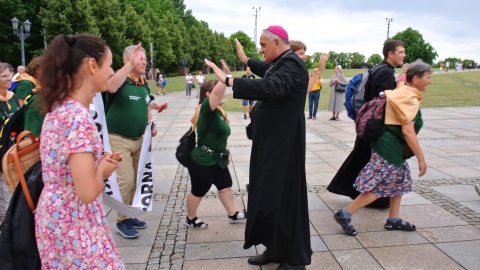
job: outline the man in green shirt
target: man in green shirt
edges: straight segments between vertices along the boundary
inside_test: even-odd
[[[146,127],[152,116],[151,115],[150,109],[160,109],[160,105],[156,103],[151,104],[150,93],[147,82],[141,75],[145,73],[147,64],[145,49],[140,44],[127,47],[124,52],[124,66],[107,82],[107,105],[106,120],[109,133],[109,139],[111,146],[113,152],[121,152],[123,159],[119,164],[119,168],[116,170],[118,183],[123,202],[128,205],[132,204],[136,188],[136,178],[144,132]],[[142,229],[146,227],[147,223],[136,218],[130,218],[119,212],[117,218],[116,231],[126,238],[133,238],[138,237],[139,233],[136,229]],[[152,136],[156,136],[157,132],[156,127],[152,131]]]

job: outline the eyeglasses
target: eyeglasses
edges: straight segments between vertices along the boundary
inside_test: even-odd
[[[1,79],[11,79],[13,76],[13,74],[9,73],[11,74],[5,74],[0,76]]]

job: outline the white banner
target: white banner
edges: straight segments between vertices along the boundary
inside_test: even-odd
[[[151,151],[151,122],[146,128],[138,165],[137,184],[133,205],[124,205],[118,185],[116,171],[107,179],[105,179],[105,186],[103,194],[103,203],[108,206],[117,211],[125,214],[130,217],[136,217],[147,211],[152,211],[153,193],[153,178],[152,169],[153,161]],[[103,142],[103,146],[104,152],[112,152],[109,140],[105,113],[104,111],[103,100],[100,93],[97,92],[90,107],[90,112],[95,122],[99,135]],[[105,199],[107,195],[115,200]]]
[[[137,179],[136,190],[132,205],[134,207],[142,208],[142,210],[147,211],[152,211],[153,189],[153,179],[152,175],[153,171],[152,169],[153,159],[151,151],[151,145],[152,133],[151,131],[153,123],[151,121],[147,126],[144,135],[140,156],[138,167],[137,175]]]

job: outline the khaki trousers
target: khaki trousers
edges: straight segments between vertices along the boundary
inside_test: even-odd
[[[132,205],[136,187],[138,166],[143,139],[143,135],[139,140],[132,140],[113,134],[109,134],[110,145],[113,152],[120,152],[123,158],[123,160],[119,163],[119,167],[116,171],[118,184],[123,202],[128,205]],[[117,213],[117,224],[129,218],[121,213]]]

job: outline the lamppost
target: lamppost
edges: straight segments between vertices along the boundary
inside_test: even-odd
[[[25,66],[25,61],[24,44],[24,40],[30,36],[30,34],[31,22],[27,19],[24,23],[25,29],[25,33],[22,25],[19,30],[19,20],[15,17],[11,20],[13,29],[13,33],[20,38],[21,42],[21,49],[22,65]]]
[[[255,22],[254,37],[254,41],[256,47],[257,45],[257,20],[258,12],[262,11],[261,10],[261,7],[252,7],[253,10],[255,10]]]
[[[388,25],[387,28],[387,40],[389,37],[389,28],[390,24],[393,20],[393,18],[386,18],[386,21]]]

